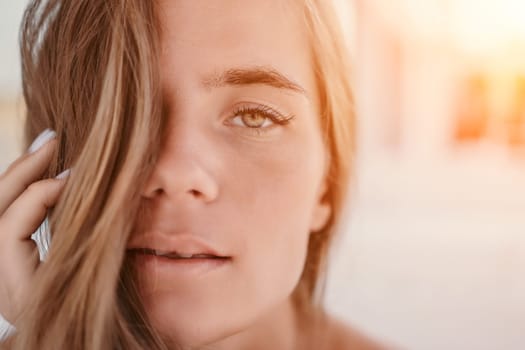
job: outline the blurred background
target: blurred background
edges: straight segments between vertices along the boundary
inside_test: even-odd
[[[525,161],[525,0],[336,0],[352,54],[357,109],[359,122],[359,148],[353,197],[343,235],[336,245],[326,293],[328,309],[370,335],[402,349],[525,349]],[[21,99],[17,31],[26,0],[0,0],[0,172],[20,153],[23,104]]]

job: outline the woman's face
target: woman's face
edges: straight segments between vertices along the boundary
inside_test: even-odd
[[[151,249],[136,254],[141,292],[146,310],[154,325],[165,335],[173,335],[182,344],[203,345],[242,331],[287,301],[298,282],[304,266],[310,232],[323,227],[330,213],[329,206],[321,202],[327,159],[318,121],[318,103],[308,40],[298,11],[290,1],[275,0],[264,1],[228,0],[219,1],[163,0],[158,3],[163,31],[161,41],[161,77],[167,123],[160,157],[142,194],[145,214],[138,219],[129,247]],[[155,256],[153,249],[159,254],[171,252],[169,256]]]

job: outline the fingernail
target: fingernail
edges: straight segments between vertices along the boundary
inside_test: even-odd
[[[54,178],[58,179],[64,179],[68,177],[70,175],[71,169],[68,169],[64,171],[59,174]]]
[[[33,153],[37,151],[41,148],[48,142],[56,137],[56,132],[50,129],[46,129],[35,139],[29,148],[28,151],[29,154]]]

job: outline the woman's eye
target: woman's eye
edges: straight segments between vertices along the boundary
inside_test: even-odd
[[[261,136],[267,133],[271,133],[278,127],[283,127],[290,123],[291,119],[295,119],[293,115],[286,115],[268,106],[243,106],[238,108],[237,108],[225,122],[228,125],[232,126],[245,133],[252,134],[256,136]]]
[[[233,119],[232,118],[232,123],[237,126],[253,128],[264,128],[273,125],[274,123],[268,116],[261,112],[257,111],[247,111],[245,112],[237,113]]]

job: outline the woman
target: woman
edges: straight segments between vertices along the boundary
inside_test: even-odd
[[[22,34],[23,83],[27,110],[26,136],[29,141],[45,128],[54,129],[40,137],[41,148],[18,159],[1,178],[0,231],[4,244],[0,249],[1,311],[18,329],[7,345],[9,349],[321,349],[374,348],[373,344],[324,314],[318,302],[329,247],[344,204],[353,151],[353,111],[344,50],[333,12],[326,0],[214,1],[169,0],[149,1],[136,0],[34,1],[26,12]],[[38,265],[37,253],[29,238],[52,205],[53,242],[46,262]],[[71,176],[53,176],[72,166]]]

